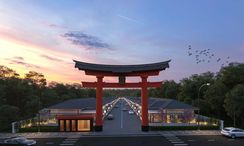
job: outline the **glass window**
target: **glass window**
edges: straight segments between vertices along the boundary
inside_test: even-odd
[[[71,120],[72,127],[72,131],[76,131],[76,120]]]
[[[64,120],[60,120],[60,131],[64,131]]]
[[[90,120],[78,120],[78,131],[90,131]]]
[[[157,123],[162,122],[162,117],[160,116],[163,116],[159,113],[150,113],[149,115],[149,119],[150,123]]]
[[[223,129],[226,131],[230,131],[231,130],[227,128]]]
[[[70,131],[71,130],[70,127],[70,120],[66,120],[66,131]]]

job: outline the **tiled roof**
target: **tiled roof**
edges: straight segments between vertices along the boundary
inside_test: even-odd
[[[148,107],[149,105],[149,110],[168,109],[198,109],[190,105],[173,99],[157,98],[149,98],[148,103],[149,101]],[[95,111],[96,105],[96,99],[94,98],[82,98],[80,99],[71,99],[57,104],[52,106],[48,107],[48,109],[94,109]],[[136,103],[141,104],[141,97],[128,97],[128,99],[129,99]],[[103,104],[109,103],[110,102],[116,98],[114,97],[104,97],[103,100]]]
[[[53,105],[47,108],[50,109],[95,109],[96,107],[96,99],[94,98],[83,98],[79,99],[73,99],[67,100],[63,102]],[[110,102],[116,98],[112,97],[106,97],[104,98],[103,99],[103,104],[109,103]]]
[[[159,71],[164,70],[167,68],[169,68],[169,64],[170,60],[162,62],[147,64],[129,65],[113,65],[97,64],[82,62],[74,60],[75,64],[75,67],[79,69],[80,70],[98,71],[104,72],[119,73],[128,73],[135,72],[152,71]]]
[[[166,109],[198,109],[190,105],[173,99],[159,98],[149,98],[148,103],[149,110]],[[130,97],[129,99],[139,104],[141,103],[141,97]]]

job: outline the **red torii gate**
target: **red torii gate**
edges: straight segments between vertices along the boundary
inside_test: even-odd
[[[148,121],[148,92],[147,88],[150,87],[159,87],[162,85],[162,81],[158,82],[148,82],[147,80],[149,76],[155,76],[159,75],[159,72],[166,69],[167,68],[169,68],[169,64],[170,60],[163,62],[149,64],[131,65],[113,65],[95,64],[82,62],[74,60],[75,64],[75,68],[77,68],[80,70],[84,70],[86,75],[89,75],[96,76],[97,80],[97,82],[82,82],[83,87],[89,87],[96,88],[96,120],[95,131],[102,131],[103,127],[103,123],[102,118],[103,113],[102,108],[103,104],[102,100],[103,92],[103,88],[141,88],[141,115],[142,113],[141,119],[142,117],[141,125],[142,131],[147,131],[149,130]],[[107,76],[113,76],[111,77],[118,76],[119,78],[119,83],[109,83],[103,82],[103,78]],[[126,83],[126,76],[133,77],[131,76],[136,76],[141,77],[141,82],[133,83]]]

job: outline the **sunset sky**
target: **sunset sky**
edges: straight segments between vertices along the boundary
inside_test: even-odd
[[[5,65],[17,71],[21,76],[31,70],[43,73],[48,81],[54,81],[68,83],[80,83],[80,81],[94,81],[94,77],[84,76],[84,73],[74,68],[73,59],[91,63],[110,64],[140,64],[164,61],[171,59],[170,68],[160,73],[160,76],[149,79],[152,80],[172,80],[178,81],[193,74],[202,73],[208,71],[217,72],[221,67],[226,65],[231,62],[244,62],[244,0],[155,0],[151,1],[135,0],[0,0],[0,65]],[[114,81],[114,78],[106,78],[105,81]]]

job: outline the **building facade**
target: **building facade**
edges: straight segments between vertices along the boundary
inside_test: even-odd
[[[59,131],[64,132],[75,132],[92,131],[94,126],[96,111],[96,99],[94,98],[85,98],[83,99],[73,99],[65,101],[41,110],[41,120],[42,125],[54,126],[58,126],[59,127]],[[103,117],[105,117],[112,109],[115,104],[118,100],[118,99],[112,97],[108,97],[103,99]]]
[[[148,115],[149,125],[152,126],[180,126],[191,125],[195,125],[197,124],[195,112],[193,112],[199,109],[190,105],[177,101],[173,99],[152,98],[149,98],[149,106]],[[127,98],[126,100],[134,111],[136,112],[139,117],[140,115],[140,108],[141,110],[140,102],[140,98],[136,97],[130,97],[132,98]]]

